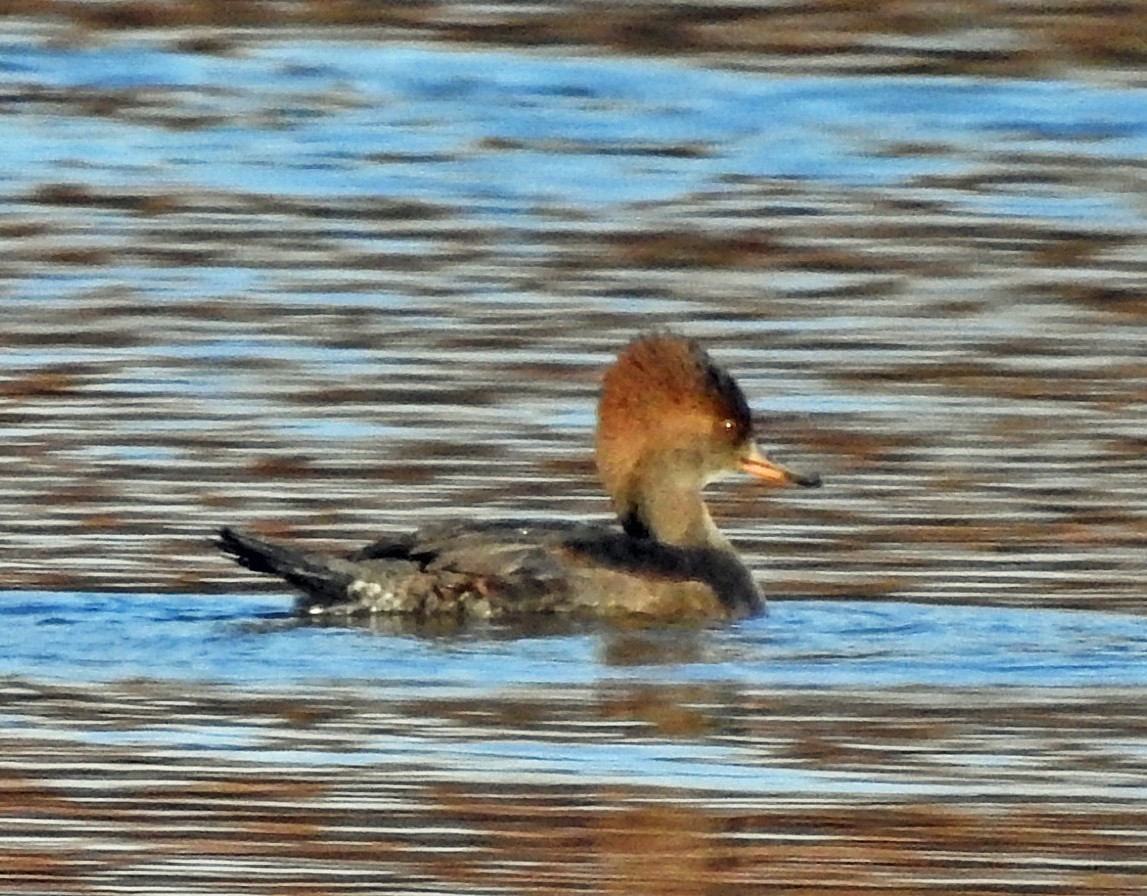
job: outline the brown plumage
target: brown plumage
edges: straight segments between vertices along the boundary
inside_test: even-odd
[[[772,484],[820,485],[818,476],[803,477],[767,460],[753,442],[749,407],[737,383],[695,343],[672,334],[656,333],[634,339],[605,373],[598,411],[596,457],[599,474],[622,526],[506,522],[456,523],[427,527],[405,537],[381,540],[345,556],[308,552],[229,528],[221,530],[216,545],[248,569],[280,576],[303,592],[299,612],[324,617],[390,614],[414,617],[502,618],[554,614],[605,616],[641,614],[662,618],[711,618],[749,615],[763,610],[763,600],[750,573],[712,522],[700,492],[719,473],[739,469]]]

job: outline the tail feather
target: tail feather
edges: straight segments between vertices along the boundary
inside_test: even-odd
[[[354,567],[348,560],[331,555],[302,551],[229,527],[222,527],[214,541],[215,546],[241,566],[255,572],[277,575],[310,596],[311,600],[307,602],[332,603],[347,600],[347,588],[355,578]]]

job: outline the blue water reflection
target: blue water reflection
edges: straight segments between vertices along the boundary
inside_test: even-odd
[[[774,602],[769,616],[735,626],[701,631],[669,628],[625,633],[609,629],[536,635],[484,630],[433,636],[338,628],[297,627],[290,622],[285,598],[0,592],[0,674],[38,679],[93,682],[129,679],[187,680],[269,687],[291,687],[307,683],[445,690],[524,685],[581,685],[610,680],[647,680],[657,682],[731,681],[758,688],[819,687],[858,689],[900,687],[1137,687],[1147,684],[1147,618],[1093,612],[855,602]],[[620,638],[643,642],[640,659],[618,664],[610,647]]]
[[[968,77],[782,77],[703,69],[654,60],[613,60],[296,41],[257,47],[232,58],[196,56],[127,41],[115,46],[68,50],[20,45],[0,48],[11,78],[45,89],[114,93],[124,99],[129,114],[95,117],[82,108],[70,116],[63,106],[33,127],[22,113],[0,119],[8,169],[26,183],[65,181],[124,188],[209,188],[290,196],[382,196],[450,203],[480,216],[511,219],[550,205],[578,206],[656,201],[719,185],[727,177],[802,178],[875,186],[909,182],[928,175],[966,173],[1006,155],[1022,166],[1024,153],[1093,159],[1136,159],[1147,153],[1147,91],[1065,81],[1019,81]],[[1012,197],[997,213],[1073,218],[1080,209],[1069,188],[1047,188],[1030,208],[1015,199],[1024,195],[1024,177],[1013,187],[997,183],[993,189]],[[1136,209],[1113,193],[1087,208],[1098,219],[1129,218]]]

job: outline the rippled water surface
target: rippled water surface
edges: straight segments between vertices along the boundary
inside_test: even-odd
[[[985,873],[984,893],[1022,889],[1130,892],[1142,881],[1147,791],[1142,690],[1147,677],[1147,624],[1139,617],[1091,612],[831,602],[776,603],[769,617],[722,629],[487,630],[458,635],[299,626],[276,599],[8,592],[1,594],[0,703],[4,857],[33,892],[81,882],[97,891],[237,885],[262,893],[301,885],[348,893],[423,884],[433,892],[615,892],[731,892],[815,879],[816,886],[900,892],[959,887],[968,866]]]
[[[735,680],[766,688],[835,687],[889,688],[923,686],[1046,687],[1114,686],[1139,688],[1147,684],[1147,623],[1141,617],[1091,612],[883,603],[777,601],[765,617],[710,629],[670,626],[618,631],[615,626],[477,627],[449,633],[380,619],[353,628],[316,626],[293,620],[288,602],[224,596],[0,592],[5,626],[0,635],[0,674],[22,675],[32,670],[45,680],[107,682],[128,679],[158,679],[278,689],[304,687],[309,684],[464,691],[532,684],[582,686],[603,680],[666,677],[671,681]]]
[[[1147,884],[1147,579],[1145,230],[1147,99],[1132,44],[1107,45],[1124,23],[1093,32],[1058,6],[997,27],[872,5],[873,22],[811,4],[698,11],[650,4],[646,22],[628,9],[535,4],[499,31],[501,6],[375,4],[377,28],[201,28],[210,5],[168,4],[186,27],[170,28],[144,3],[76,5],[76,21],[0,18],[0,184],[0,861],[2,893],[95,893],[1133,893]],[[770,615],[730,627],[418,630],[384,622],[358,629],[296,625],[286,591],[225,563],[205,542],[220,522],[338,546],[454,515],[583,518],[606,514],[588,457],[599,369],[636,331],[667,326],[699,338],[741,381],[774,455],[825,476],[821,491],[767,494],[744,482],[712,487],[713,510],[771,595]],[[1088,69],[1019,49],[1034,35],[1094,56]],[[267,25],[270,7],[230,4],[236,23]]]

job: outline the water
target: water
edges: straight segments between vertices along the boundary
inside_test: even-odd
[[[524,865],[543,887],[655,892],[681,879],[727,889],[820,877],[847,888],[847,869],[860,862],[881,890],[906,893],[930,880],[955,886],[967,864],[982,868],[994,888],[1087,886],[1096,872],[1126,888],[1141,879],[1147,796],[1141,691],[1147,671],[1147,626],[1141,618],[1094,612],[800,601],[775,603],[769,617],[722,629],[665,628],[536,634],[499,630],[451,636],[298,626],[279,599],[5,592],[0,677],[5,858],[23,889],[45,892],[72,876],[114,893],[142,887],[321,886],[339,893],[421,881],[444,892],[514,892]],[[732,863],[703,871],[716,854]]]
[[[1136,73],[1043,66],[1020,77],[998,43],[949,29],[880,51],[882,30],[811,19],[796,31],[740,19],[734,42],[836,33],[836,52],[789,56],[716,48],[721,22],[691,28],[692,50],[634,57],[622,6],[576,32],[595,52],[400,41],[389,32],[221,31],[204,53],[201,34],[169,29],[106,31],[4,23],[0,33],[4,144],[0,353],[0,863],[0,892],[283,892],[727,894],[801,892],[1124,893],[1144,889],[1147,807],[1144,437],[1143,173],[1147,96]],[[766,494],[742,482],[712,488],[715,512],[773,599],[768,617],[717,628],[418,631],[382,622],[363,629],[295,625],[287,593],[224,562],[204,542],[219,523],[262,524],[286,536],[341,546],[451,515],[592,518],[607,513],[587,460],[599,370],[634,331],[669,326],[702,339],[746,388],[764,441],[785,461],[826,474],[819,492]]]
[[[519,686],[583,686],[633,680],[670,684],[732,681],[760,688],[841,688],[878,689],[924,687],[1028,688],[1143,687],[1147,682],[1147,623],[1141,617],[1097,612],[881,603],[774,601],[767,616],[713,629],[665,627],[620,631],[605,625],[583,632],[556,624],[541,633],[518,627],[482,627],[442,634],[377,620],[360,628],[320,627],[294,622],[288,601],[228,596],[0,592],[0,675],[33,675],[46,681],[99,683],[130,679],[197,682],[214,685],[279,690],[319,685],[461,693]]]

